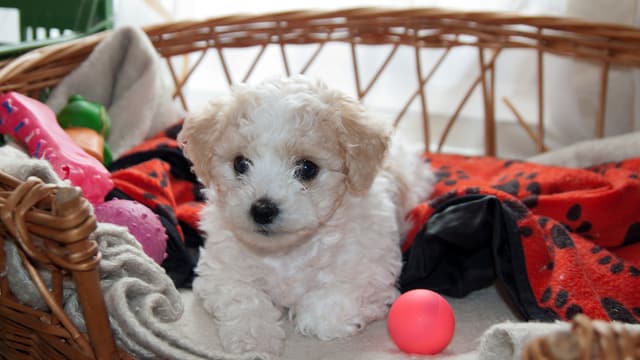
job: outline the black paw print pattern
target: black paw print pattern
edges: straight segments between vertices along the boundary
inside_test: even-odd
[[[580,255],[580,262],[587,264],[592,274],[598,273],[600,278],[609,278],[608,282],[621,284],[623,289],[628,284],[638,283],[637,279],[640,275],[637,267],[630,265],[624,260],[602,247],[596,245],[591,247]],[[565,314],[560,317],[569,320],[578,313],[582,313],[584,308],[578,303],[571,303],[571,296],[569,291],[561,287],[567,284],[554,286],[554,282],[560,284],[564,281],[555,279],[558,281],[551,281],[549,286],[545,289],[539,300],[539,304],[547,306],[547,309],[557,314]],[[640,323],[640,307],[636,305],[626,306],[624,302],[616,299],[616,294],[605,294],[604,290],[599,298],[599,304],[603,312],[602,318],[630,323]],[[550,233],[554,249],[563,249],[572,252],[570,256],[577,254],[576,245],[572,239],[580,234],[584,239],[584,234],[571,233],[564,224],[551,224]],[[576,211],[574,207],[568,214],[573,220],[577,220]],[[593,284],[582,284],[573,287],[578,290],[582,286],[593,286]],[[547,268],[553,270],[553,262],[547,264]],[[619,294],[627,298],[629,296],[622,290]],[[630,290],[632,297],[636,290]],[[563,278],[562,272],[557,275]],[[554,302],[549,301],[553,296]],[[555,253],[553,256],[562,256]]]
[[[582,219],[582,206],[576,203],[572,205],[567,211],[565,215],[565,222],[563,222],[563,226],[568,230],[575,233],[579,234],[583,237],[590,239],[593,237],[589,232],[590,232],[592,228],[592,224],[590,221]]]
[[[601,164],[596,165],[586,168],[593,172],[601,175],[605,175],[609,170],[614,169],[622,169],[627,170],[626,175],[627,179],[631,180],[640,181],[640,171],[638,171],[637,163],[638,163],[640,159],[630,159],[630,160],[619,162],[612,162]]]
[[[465,195],[488,195],[497,197],[516,228],[505,227],[509,251],[496,256],[510,256],[504,260],[518,279],[518,285],[505,283],[516,296],[513,300],[536,320],[568,320],[580,313],[596,318],[634,323],[640,322],[640,255],[640,181],[638,175],[640,159],[606,164],[585,170],[546,166],[515,161],[506,161],[488,157],[471,158],[444,154],[430,154],[429,159],[438,180],[429,205],[431,209],[444,206],[451,200],[457,198],[462,202]]]
[[[542,193],[541,185],[537,180],[539,172],[522,169],[526,167],[525,163],[510,160],[505,162],[505,174],[497,178],[496,184],[492,185],[492,188],[509,194],[513,196],[518,197],[523,204],[530,209],[536,207],[538,200],[538,196]]]
[[[439,169],[434,172],[434,174],[437,180],[437,183],[450,187],[458,185],[466,180],[470,179],[469,175],[463,170],[459,169],[452,170],[450,166],[445,165],[440,167]]]
[[[539,300],[539,302],[544,309],[551,314],[555,314],[556,319],[563,319],[570,320],[576,315],[583,312],[582,307],[576,303],[572,303],[570,294],[567,290],[561,289],[554,291],[551,287],[547,287],[542,294]],[[561,317],[560,314],[564,314]]]
[[[539,224],[543,227],[549,225],[550,242],[548,244],[548,250],[550,257],[564,263],[569,259],[574,258],[573,263],[585,263],[591,274],[598,274],[599,278],[609,278],[609,283],[632,284],[638,280],[627,281],[631,279],[640,277],[640,272],[635,266],[627,264],[624,260],[599,246],[593,246],[585,251],[578,251],[578,244],[573,240],[577,235],[569,232],[564,225],[545,218],[539,218]],[[582,293],[582,287],[596,288],[592,282],[584,282],[579,278],[566,281],[567,269],[562,267],[556,271],[538,299],[538,304],[551,319],[556,315],[558,319],[571,320],[577,313],[584,313],[585,299],[576,299],[572,292]],[[601,293],[596,292],[599,307],[586,301],[587,306],[595,308],[589,316],[631,323],[640,323],[640,306],[635,305],[627,306],[623,301],[616,299],[616,294],[605,294],[606,290]],[[543,268],[552,272],[555,267],[555,261],[551,260]],[[629,296],[622,291],[620,295],[627,297]],[[632,297],[635,290],[630,290]]]

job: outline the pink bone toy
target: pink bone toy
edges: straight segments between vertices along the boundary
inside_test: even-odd
[[[53,111],[41,102],[15,92],[0,95],[0,133],[8,134],[17,141],[26,146],[27,150],[32,157],[47,160],[61,179],[67,180],[73,185],[81,188],[84,195],[89,201],[95,205],[103,202],[105,196],[114,186],[109,172],[100,162],[82,150],[64,131],[59,125]]]

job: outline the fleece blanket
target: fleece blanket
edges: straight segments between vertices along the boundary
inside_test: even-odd
[[[535,155],[526,159],[529,162],[548,165],[558,165],[569,167],[582,168],[609,162],[617,162],[640,156],[640,132],[636,131],[627,134],[598,139],[587,140],[551,151]]]
[[[593,318],[634,323],[640,322],[640,242],[640,158],[632,158],[619,162],[603,164],[584,169],[557,167],[485,157],[470,157],[436,154],[425,157],[436,171],[439,180],[432,198],[411,211],[417,225],[403,248],[406,264],[400,280],[403,290],[425,287],[453,296],[464,296],[497,280],[505,287],[509,298],[525,319],[545,321],[568,320],[580,312]]]
[[[129,150],[109,166],[115,188],[107,195],[106,200],[116,198],[134,200],[147,206],[159,216],[168,236],[167,256],[161,264],[178,288],[189,288],[194,275],[193,270],[197,262],[199,249],[203,244],[203,239],[197,229],[198,214],[204,203],[204,199],[201,191],[202,187],[191,170],[191,164],[184,156],[175,137],[183,125],[179,122]]]
[[[112,122],[112,130],[107,142],[115,158],[145,139],[177,121],[184,113],[173,103],[168,83],[162,75],[164,69],[154,47],[142,29],[131,27],[123,27],[115,30],[101,42],[84,62],[56,86],[47,100],[47,104],[57,113],[65,106],[70,95],[81,94],[87,99],[104,105]]]

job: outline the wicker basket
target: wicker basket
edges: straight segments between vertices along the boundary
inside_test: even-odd
[[[87,238],[96,228],[96,221],[88,201],[82,197],[78,187],[59,187],[46,183],[33,176],[23,182],[0,171],[0,268],[7,269],[4,243],[8,237],[17,241],[21,260],[50,310],[46,311],[33,309],[20,303],[10,291],[9,282],[4,269],[0,280],[0,354],[7,359],[90,359],[94,358],[109,359],[118,358],[118,353],[110,327],[105,304],[99,284],[97,265],[100,260],[97,244]],[[76,327],[65,313],[62,304],[62,281],[65,276],[71,276],[75,284],[87,327],[87,334],[83,333]],[[51,272],[51,290],[46,283],[38,270],[43,268]]]
[[[640,67],[640,29],[609,24],[600,24],[550,17],[530,17],[491,13],[471,13],[430,9],[396,9],[361,8],[330,12],[295,11],[254,16],[230,16],[200,21],[183,21],[154,26],[144,29],[166,63],[175,84],[175,95],[187,109],[183,86],[208,52],[217,52],[229,85],[236,79],[247,80],[268,46],[279,47],[285,74],[292,73],[285,47],[300,45],[313,45],[307,62],[300,72],[305,72],[328,43],[341,43],[350,46],[357,96],[365,97],[399,47],[415,48],[416,66],[406,68],[420,85],[399,112],[396,124],[414,99],[419,101],[424,131],[425,146],[429,146],[429,115],[425,86],[450,49],[466,46],[478,49],[479,75],[449,119],[437,145],[441,148],[450,129],[473,89],[481,88],[484,108],[485,153],[496,154],[495,94],[494,77],[497,56],[505,49],[528,49],[537,57],[538,115],[535,128],[530,128],[510,101],[503,99],[540,151],[545,150],[543,109],[544,54],[574,57],[595,63],[601,70],[599,108],[594,136],[603,137],[608,77],[611,68],[621,66]],[[38,282],[38,287],[49,305],[51,312],[37,311],[20,304],[10,292],[5,274],[0,272],[0,354],[9,358],[94,358],[109,359],[128,356],[116,348],[98,283],[96,265],[100,258],[94,243],[86,239],[96,223],[87,210],[87,203],[71,190],[52,187],[33,179],[23,182],[0,174],[0,214],[2,218],[0,243],[8,237],[18,239],[23,261],[29,270],[43,265],[54,273],[52,290]],[[18,58],[0,63],[0,91],[18,91],[35,97],[42,91],[54,86],[81,63],[108,33],[101,33],[84,38],[35,50]],[[61,310],[61,278],[70,274],[76,283],[83,307],[88,330],[86,334],[77,330]],[[356,48],[365,45],[391,45],[391,53],[368,83],[363,85]],[[231,73],[223,49],[257,47],[260,51],[247,72],[239,77]],[[420,66],[420,51],[424,47],[445,49],[441,59],[429,70]],[[181,70],[172,59],[190,54],[196,58],[195,63]],[[0,246],[0,266],[4,266],[5,255]]]
[[[298,72],[305,73],[329,43],[341,43],[349,46],[357,97],[362,99],[366,97],[400,47],[415,48],[415,65],[407,66],[405,75],[416,80],[417,88],[399,109],[395,124],[399,122],[412,102],[418,101],[423,125],[425,147],[430,150],[430,124],[426,88],[433,75],[453,48],[468,47],[478,49],[478,74],[447,121],[437,143],[437,150],[442,149],[451,129],[474,90],[480,87],[484,111],[484,152],[489,155],[496,155],[496,112],[497,104],[494,84],[498,58],[506,49],[528,49],[537,60],[533,72],[537,73],[538,90],[536,127],[532,129],[508,97],[502,100],[540,152],[545,151],[544,92],[545,55],[551,54],[585,60],[600,68],[599,107],[593,132],[595,137],[604,137],[607,91],[610,69],[640,66],[640,29],[612,24],[592,23],[574,19],[547,17],[529,17],[495,13],[463,12],[415,8],[398,10],[359,8],[329,12],[295,11],[254,16],[231,16],[200,21],[181,21],[149,27],[145,30],[161,56],[165,59],[175,86],[175,95],[186,110],[187,102],[182,88],[208,52],[215,52],[219,58],[224,79],[229,83],[248,80],[268,47],[278,47],[284,72],[290,75],[293,71],[285,47],[311,45],[307,61]],[[55,85],[89,55],[93,48],[107,34],[100,34],[34,51],[10,63],[0,63],[0,92],[12,90],[35,95],[42,90]],[[365,85],[357,49],[369,45],[387,45],[392,51]],[[251,47],[260,48],[246,74],[234,74],[223,50]],[[436,48],[445,50],[432,67],[426,68],[421,61],[421,49]],[[195,60],[192,65],[179,66],[179,59],[190,54]]]
[[[582,314],[578,314],[571,320],[571,327],[569,331],[561,331],[542,336],[527,343],[522,352],[524,360],[567,359],[640,359],[640,333],[633,333],[624,328],[624,324],[615,322],[606,322],[598,320],[591,320]]]

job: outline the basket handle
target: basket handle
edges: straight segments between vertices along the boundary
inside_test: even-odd
[[[119,357],[107,315],[106,306],[100,286],[97,266],[101,258],[96,242],[87,238],[96,228],[96,220],[92,213],[90,205],[78,188],[45,184],[40,178],[32,177],[23,182],[0,171],[0,185],[14,190],[4,194],[0,206],[0,222],[5,231],[15,239],[22,262],[51,311],[69,332],[76,343],[85,354],[98,359],[113,359]],[[63,310],[33,264],[34,260],[53,269],[71,273],[87,327],[89,339],[79,331]]]

